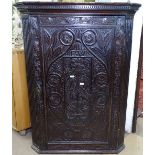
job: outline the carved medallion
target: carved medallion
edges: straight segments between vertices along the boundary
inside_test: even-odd
[[[86,31],[85,31],[82,37],[83,43],[89,46],[91,46],[95,44],[96,42],[96,37],[95,32],[88,30]]]
[[[60,33],[60,40],[62,44],[67,45],[71,45],[71,44],[73,41],[73,33],[71,31],[67,30],[63,31]]]

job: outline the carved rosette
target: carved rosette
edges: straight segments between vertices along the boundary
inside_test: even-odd
[[[72,32],[68,30],[65,30],[61,32],[59,36],[60,36],[60,40],[63,45],[71,45],[73,41],[74,37]]]
[[[63,112],[64,99],[63,98],[63,86],[62,88],[63,82],[63,78],[62,76],[63,72],[62,59],[60,59],[58,60],[51,65],[50,66],[50,67],[47,73],[46,80],[46,85],[47,99],[48,111],[53,114],[59,114]]]
[[[105,66],[98,61],[97,60],[95,61],[94,59],[94,77],[93,82],[94,80],[93,93],[95,94],[93,102],[97,104],[94,107],[94,111],[96,114],[96,115],[100,117],[103,113],[106,113],[105,109],[108,102],[109,90],[109,82],[107,70],[106,66]]]
[[[91,46],[95,44],[96,42],[96,35],[94,31],[88,30],[87,31],[86,30],[82,36],[83,43],[87,45],[87,46]]]

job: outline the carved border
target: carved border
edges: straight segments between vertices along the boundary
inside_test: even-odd
[[[30,110],[32,127],[32,134],[33,144],[36,145],[41,148],[44,149],[46,148],[46,139],[45,134],[46,134],[44,130],[42,130],[42,129],[45,123],[44,99],[43,84],[42,74],[43,70],[42,63],[42,53],[40,47],[39,30],[38,21],[38,17],[36,16],[24,16],[22,17],[23,27],[24,45],[26,62],[27,76],[28,85],[29,97]]]
[[[22,12],[26,12],[29,10],[27,9],[34,10],[39,10],[37,11],[44,10],[53,10],[57,9],[66,10],[70,9],[71,10],[111,10],[128,11],[133,11],[135,12],[141,5],[137,3],[75,3],[59,3],[41,2],[20,2],[13,5],[15,6]]]
[[[118,17],[122,17],[120,16],[115,17],[117,16],[73,16],[69,15],[71,16],[60,15],[62,16],[52,15],[49,16],[45,15],[41,15],[39,18],[39,22],[41,26],[50,26],[65,25],[69,26],[67,25],[75,26],[73,25],[89,26],[87,25],[91,26],[95,26],[93,25],[97,26],[110,25],[116,25],[116,20],[117,22]]]

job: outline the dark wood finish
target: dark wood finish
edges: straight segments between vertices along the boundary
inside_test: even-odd
[[[33,149],[40,153],[119,153],[124,147],[124,133],[126,109],[128,81],[130,64],[133,15],[140,6],[139,4],[117,3],[30,3],[23,2],[15,5],[21,13],[22,17],[23,25],[24,43],[26,55],[27,73],[28,84],[31,115],[32,129]]]
[[[142,28],[141,37],[140,43],[139,56],[138,66],[137,75],[136,89],[135,96],[134,110],[133,123],[132,128],[132,132],[135,133],[136,131],[137,119],[138,115],[137,117],[138,108],[139,98],[140,82],[142,77],[142,69],[143,55],[143,30]]]

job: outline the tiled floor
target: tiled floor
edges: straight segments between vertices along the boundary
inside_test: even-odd
[[[125,148],[119,155],[142,155],[143,153],[143,120],[142,118],[138,118],[137,125],[137,133],[135,134],[126,134],[125,137],[125,143],[126,147]],[[30,131],[26,136],[20,136],[17,132],[13,131],[13,155],[37,155],[37,153],[32,150],[31,147],[31,135]]]

